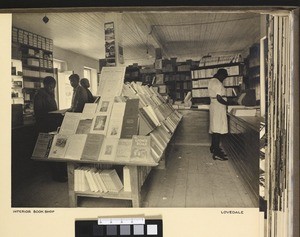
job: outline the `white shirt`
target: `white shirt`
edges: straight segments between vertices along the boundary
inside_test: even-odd
[[[222,96],[224,100],[226,100],[225,95],[226,94],[226,90],[221,82],[216,78],[213,78],[209,80],[208,89],[208,93],[211,100],[211,101],[209,109],[210,113],[210,120],[209,133],[218,133],[223,134],[228,133],[228,125],[226,111],[226,106],[222,104],[217,101],[217,95],[218,95]]]

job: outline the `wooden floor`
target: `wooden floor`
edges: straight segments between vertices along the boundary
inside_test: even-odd
[[[168,155],[166,159],[166,169],[158,169],[152,170],[147,180],[142,189],[143,207],[254,207],[241,178],[234,169],[230,161],[214,161],[209,151],[210,139],[208,132],[208,111],[193,111],[188,110],[181,111],[184,115],[183,119],[178,127]],[[54,183],[46,173],[30,180],[24,180],[20,188],[14,191],[13,196],[13,206],[44,207],[67,207],[68,203],[67,183]],[[78,206],[89,207],[130,207],[131,203],[126,201],[90,198],[81,198]]]
[[[164,170],[153,170],[146,185],[151,188],[144,188],[149,190],[144,199],[144,206],[151,207],[252,207],[254,206],[244,186],[242,181],[233,167],[230,161],[214,161],[209,151],[210,139],[208,132],[208,111],[185,111],[183,120],[178,128],[172,150],[167,158],[167,168]]]

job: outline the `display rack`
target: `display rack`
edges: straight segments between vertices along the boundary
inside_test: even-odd
[[[86,197],[90,197],[131,200],[133,208],[141,206],[141,188],[152,167],[159,166],[160,161],[164,159],[167,147],[182,117],[172,106],[165,101],[160,94],[148,86],[143,86],[139,83],[122,84],[122,94],[110,92],[110,97],[107,97],[105,87],[109,87],[112,80],[102,83],[104,88],[102,96],[98,104],[86,104],[83,113],[67,113],[58,134],[54,135],[46,134],[40,134],[31,159],[42,161],[50,161],[67,162],[68,171],[69,193],[69,205],[73,207],[77,205],[77,199],[82,196]],[[123,171],[123,185],[127,184],[131,187],[129,192],[125,187],[116,192],[104,192],[96,191],[91,188],[84,191],[75,191],[75,180],[74,176],[76,169],[83,166],[88,166],[103,170],[121,167],[128,167],[129,176],[125,176]],[[70,116],[79,117],[91,118],[90,127],[85,133],[77,134],[80,123],[73,120],[73,123],[69,123]],[[106,120],[108,122],[104,125],[103,132],[97,135],[98,127],[97,123],[99,114],[103,116],[102,108],[106,103],[106,110],[109,115]],[[122,122],[122,126],[117,129],[120,136],[112,139],[111,124],[117,128],[117,122],[121,117]],[[71,145],[75,136],[80,142],[82,137],[86,137],[82,144],[82,148],[78,148],[78,142],[75,147]],[[73,134],[66,130],[65,124],[76,124]],[[120,141],[132,143],[132,146],[122,146],[122,152],[117,151],[121,148]],[[120,109],[123,102],[125,105],[124,113],[120,115]],[[116,146],[108,142],[110,139],[116,141]],[[84,119],[84,126],[86,129],[88,119]],[[81,151],[81,155],[74,151],[73,148]],[[94,137],[98,139],[88,141],[89,138]],[[108,146],[111,146],[109,150],[114,152],[106,153],[108,150]],[[65,149],[64,154],[59,150]],[[138,122],[134,122],[136,115]],[[99,149],[94,151],[91,147]],[[122,175],[118,174],[121,181]],[[111,105],[107,104],[107,101],[112,103]],[[84,114],[87,109],[89,113]]]

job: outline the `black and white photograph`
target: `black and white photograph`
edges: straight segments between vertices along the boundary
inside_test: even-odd
[[[11,76],[9,105],[11,109],[11,171],[11,194],[10,207],[15,209],[38,208],[65,208],[69,210],[84,208],[124,208],[130,211],[147,209],[190,210],[222,209],[241,214],[240,210],[257,211],[261,237],[288,236],[294,197],[291,188],[293,184],[294,149],[296,120],[295,96],[299,96],[295,82],[297,69],[295,63],[299,56],[295,56],[296,41],[295,30],[296,13],[292,9],[276,10],[243,8],[239,9],[225,8],[220,9],[179,9],[167,10],[158,8],[149,10],[141,8],[133,11],[126,9],[115,12],[86,9],[74,10],[22,11],[11,14],[10,36],[11,54]],[[93,133],[102,133],[103,139],[98,143],[89,140],[97,152],[92,160],[82,159],[87,142],[82,140],[74,158],[56,154],[55,147],[63,150],[72,149],[67,142],[67,137],[85,134],[88,138]],[[74,112],[71,108],[77,105],[83,109],[94,101],[96,110],[90,119],[82,120],[78,129],[65,135],[60,128],[65,117]],[[124,103],[125,108],[115,118],[112,109],[116,101]],[[130,144],[130,140],[135,141],[131,146],[122,146],[126,159],[117,159],[118,144]],[[111,174],[118,183],[118,187],[112,187],[105,174]],[[36,142],[40,134],[52,134],[46,142]],[[103,145],[103,140],[112,136],[115,147]],[[33,156],[33,152],[37,145],[44,151],[41,157]],[[124,90],[112,90],[109,78],[116,82],[114,86]],[[104,67],[112,68],[106,77]],[[109,159],[101,158],[102,154],[113,156]],[[109,92],[101,99],[100,91]]]

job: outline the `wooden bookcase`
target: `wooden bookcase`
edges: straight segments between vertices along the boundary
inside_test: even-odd
[[[22,61],[23,81],[24,112],[25,117],[32,117],[33,113],[33,99],[36,92],[39,88],[43,87],[42,81],[44,77],[49,76],[54,76],[53,61],[53,40],[27,31],[19,28],[13,27],[12,30],[12,55],[13,59],[17,59]]]
[[[195,68],[195,65],[187,62],[177,62],[176,64],[176,60],[159,59],[163,61],[162,62],[161,68],[147,68],[149,67],[131,65],[126,68],[126,72],[125,81],[129,82],[134,81],[139,81],[145,84],[153,86],[165,99],[169,98],[175,101],[183,101],[187,93],[192,90],[191,68]],[[163,80],[157,80],[158,76],[163,76]]]
[[[185,72],[180,72],[166,73],[165,76],[166,80],[165,82],[167,85],[171,96],[174,101],[183,101],[186,95],[192,88],[192,83],[190,75],[190,71],[183,71]]]

